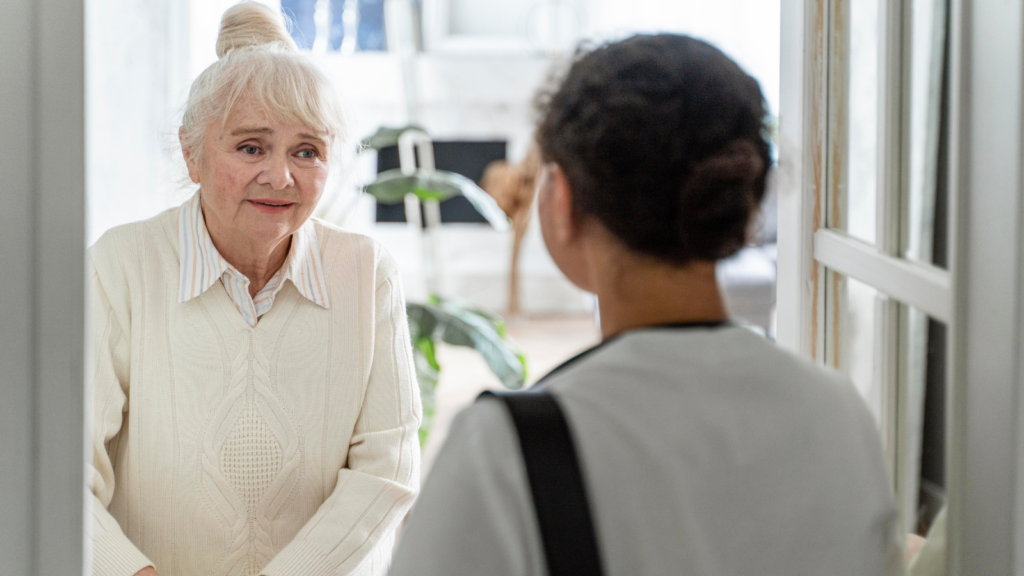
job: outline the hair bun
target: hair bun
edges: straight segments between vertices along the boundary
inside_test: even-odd
[[[297,50],[297,46],[286,29],[282,14],[265,5],[254,1],[243,1],[226,10],[222,17],[216,47],[217,58],[222,58],[232,50],[276,44],[286,49]]]
[[[715,260],[729,256],[739,250],[746,241],[746,233],[752,214],[763,196],[767,166],[764,160],[768,155],[767,149],[759,151],[755,143],[745,139],[734,141],[719,152],[695,164],[679,198],[680,215],[688,223],[680,228],[681,242],[685,245],[692,247],[709,238],[715,238],[714,248],[701,250],[702,259]]]
[[[761,153],[753,143],[747,140],[735,140],[721,151],[697,163],[693,168],[693,180],[699,184],[708,184],[716,182],[749,183],[764,175],[765,167]]]

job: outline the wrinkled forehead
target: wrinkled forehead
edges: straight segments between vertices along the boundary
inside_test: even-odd
[[[247,83],[226,99],[224,111],[220,119],[222,129],[233,130],[239,127],[264,127],[282,131],[299,131],[313,136],[322,140],[326,143],[332,142],[338,134],[337,119],[333,117],[331,107],[324,102],[324,95],[314,86],[305,86],[306,90],[295,90],[295,86],[288,87],[272,82],[251,82]],[[302,96],[301,92],[307,92],[306,97]]]
[[[243,97],[235,102],[233,106],[225,112],[220,121],[221,133],[230,136],[261,133],[272,134],[295,134],[301,137],[320,140],[323,144],[328,145],[334,140],[334,136],[325,126],[302,115],[292,113],[288,110],[276,109],[268,106],[256,99]]]

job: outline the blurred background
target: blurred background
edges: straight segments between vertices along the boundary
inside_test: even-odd
[[[348,109],[351,135],[318,209],[320,218],[380,240],[399,262],[408,300],[425,303],[432,293],[489,311],[527,363],[526,383],[533,382],[558,363],[599,341],[592,298],[565,281],[545,252],[530,200],[532,190],[509,190],[500,177],[526,161],[532,141],[534,96],[567,63],[578,45],[655,32],[687,33],[718,46],[759,81],[773,115],[779,107],[779,0],[411,0],[269,0],[264,3],[284,12],[299,48],[309,51],[333,78]],[[112,226],[150,217],[183,201],[191,192],[177,146],[177,126],[191,80],[216,59],[214,48],[221,13],[235,0],[107,0],[87,3],[87,173],[89,245]],[[366,148],[359,144],[383,127],[419,126],[432,140],[436,168],[463,175],[493,194],[514,222],[510,230],[497,230],[461,195],[440,203],[440,224],[430,238],[434,262],[424,254],[421,228],[406,223],[406,203],[384,204],[362,190],[382,172],[400,167],[396,147]],[[753,244],[720,266],[719,273],[731,312],[739,320],[773,338],[776,270],[774,189],[768,195]],[[470,347],[438,343],[435,361],[439,365],[434,426],[424,448],[428,465],[454,414],[482,390],[502,385],[492,366]]]

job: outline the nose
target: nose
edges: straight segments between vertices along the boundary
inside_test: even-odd
[[[294,186],[294,182],[286,154],[282,153],[277,153],[268,155],[263,170],[257,179],[257,183],[270,186],[275,190],[282,190]]]

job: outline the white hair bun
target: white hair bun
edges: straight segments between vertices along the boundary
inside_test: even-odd
[[[222,17],[216,47],[217,58],[222,58],[232,50],[276,44],[285,49],[297,50],[297,46],[286,29],[282,15],[277,11],[261,3],[253,1],[243,1],[226,10]]]

